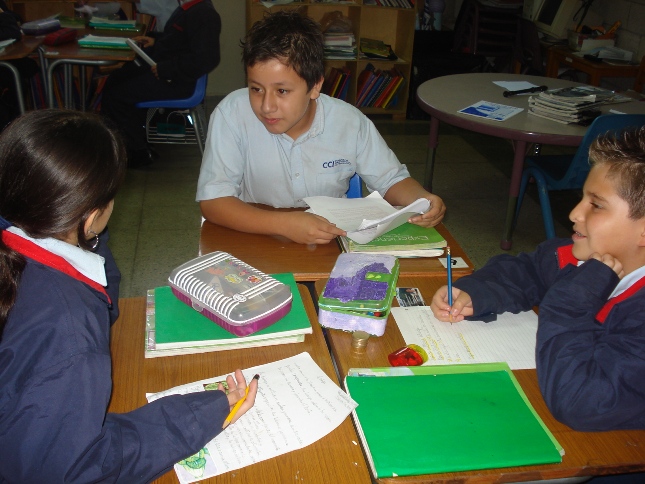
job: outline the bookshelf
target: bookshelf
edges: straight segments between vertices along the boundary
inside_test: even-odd
[[[291,10],[296,9],[319,22],[328,13],[338,11],[351,20],[353,32],[358,47],[361,37],[380,40],[391,46],[398,59],[394,61],[390,60],[360,58],[360,51],[354,58],[339,60],[325,60],[326,75],[333,68],[349,70],[350,75],[346,101],[356,106],[358,77],[370,62],[377,70],[388,71],[395,68],[403,74],[405,80],[398,90],[395,101],[386,108],[359,107],[366,114],[388,114],[398,118],[404,118],[406,114],[411,67],[415,24],[417,11],[415,7],[411,8],[388,7],[379,5],[367,5],[365,0],[356,0],[352,2],[317,2],[313,0],[295,1],[285,5],[276,5],[268,9],[257,0],[246,0],[246,25],[248,29],[257,21],[262,19],[266,11]],[[424,2],[414,2],[422,6]]]

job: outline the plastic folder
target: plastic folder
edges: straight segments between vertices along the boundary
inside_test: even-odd
[[[561,462],[563,450],[531,406],[508,366],[504,363],[432,367],[365,369],[351,369],[345,380],[346,388],[351,397],[359,404],[353,415],[373,473],[377,478],[399,476],[427,474]]]

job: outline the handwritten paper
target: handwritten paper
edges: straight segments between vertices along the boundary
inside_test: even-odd
[[[322,438],[338,426],[351,412],[358,405],[326,375],[307,352],[295,356],[242,371],[247,382],[257,373],[261,375],[254,407],[207,444],[198,454],[175,465],[175,470],[182,484],[218,475],[304,447]],[[148,402],[172,394],[183,394],[217,389],[217,383],[226,379],[226,375],[176,387],[160,393],[148,395]]]
[[[439,321],[428,307],[406,307],[404,308],[392,308],[392,313],[401,332],[406,344],[417,344],[425,349],[429,358],[427,365],[505,362],[513,369],[526,369],[535,368],[535,353],[537,322],[537,315],[532,311],[517,314],[505,313],[497,315],[497,319],[489,323],[478,321],[463,321],[453,324]]]
[[[325,218],[347,232],[347,237],[360,244],[366,244],[383,234],[394,229],[407,222],[412,216],[427,212],[430,208],[430,201],[421,197],[406,207],[399,209],[393,207],[376,192],[372,192],[369,196],[362,198],[349,199],[320,196],[308,197],[303,199],[310,207],[313,212]]]

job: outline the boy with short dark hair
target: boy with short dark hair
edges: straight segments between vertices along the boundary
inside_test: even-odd
[[[443,217],[445,206],[440,198],[429,193],[413,179],[386,144],[371,121],[355,107],[320,93],[324,78],[323,37],[317,22],[293,12],[282,11],[267,16],[249,31],[243,44],[243,55],[248,87],[229,94],[217,107],[211,116],[208,139],[198,184],[197,197],[204,217],[212,222],[246,232],[281,235],[299,243],[314,244],[327,243],[344,232],[322,217],[300,211],[273,211],[250,205],[256,203],[278,208],[307,207],[302,198],[321,195],[343,197],[348,188],[349,179],[357,172],[370,190],[377,190],[391,205],[407,205],[420,197],[431,200],[431,211],[411,218],[410,222],[424,226],[435,226]]]
[[[539,245],[535,252],[516,256],[502,255],[493,257],[482,269],[454,283],[452,309],[447,302],[447,288],[443,287],[434,295],[431,306],[435,316],[444,321],[460,321],[467,317],[494,313],[526,311],[539,304],[539,319],[536,348],[536,360],[539,385],[547,405],[555,417],[575,430],[592,431],[619,429],[645,429],[645,250],[645,126],[599,136],[590,149],[591,169],[584,186],[582,200],[569,214],[575,230],[572,239],[551,239]]]

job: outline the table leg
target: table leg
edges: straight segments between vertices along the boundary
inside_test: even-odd
[[[12,72],[14,79],[17,101],[20,114],[24,114],[25,110],[24,100],[23,96],[21,80],[20,74],[17,68],[12,64],[8,62],[0,61],[0,66],[4,66]]]
[[[512,239],[513,225],[523,168],[527,145],[527,141],[517,141],[513,144],[515,150],[510,183],[509,196],[504,237],[501,241],[500,247],[504,250],[509,250],[512,246]]]
[[[438,140],[439,120],[433,116],[430,121],[430,128],[428,142],[428,147],[426,159],[426,164],[424,180],[424,188],[430,192],[432,192],[432,186],[434,167],[437,145],[438,147]]]

